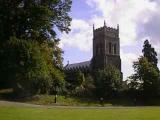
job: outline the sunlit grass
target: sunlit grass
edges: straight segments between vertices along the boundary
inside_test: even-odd
[[[49,108],[51,109],[45,108],[32,108],[22,107],[0,106],[0,120],[160,120],[160,107],[141,108],[122,108],[104,109],[70,109],[64,108],[66,109],[60,108]]]

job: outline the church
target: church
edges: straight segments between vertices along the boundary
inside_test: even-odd
[[[107,65],[111,65],[115,66],[122,74],[121,69],[121,65],[120,50],[120,46],[119,29],[119,25],[117,25],[117,28],[114,28],[106,26],[105,20],[104,23],[103,27],[101,27],[97,29],[94,28],[94,24],[93,27],[93,56],[91,60],[78,63],[73,64],[69,64],[69,63],[65,66],[65,70],[68,71],[82,71],[83,73],[87,73],[93,71],[93,70],[104,69]],[[82,57],[81,55],[80,57]]]

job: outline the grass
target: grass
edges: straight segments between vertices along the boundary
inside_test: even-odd
[[[104,109],[73,109],[65,108],[66,109],[60,108],[49,108],[51,109],[45,108],[36,108],[26,107],[0,106],[0,120],[159,120],[160,118],[160,107],[156,107],[138,108],[122,108]]]

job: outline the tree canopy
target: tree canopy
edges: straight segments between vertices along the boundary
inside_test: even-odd
[[[149,99],[154,98],[160,95],[159,93],[160,87],[160,83],[159,78],[160,74],[159,70],[157,66],[158,61],[157,56],[157,54],[155,50],[151,45],[147,39],[144,43],[142,52],[143,54],[143,56],[140,56],[138,60],[135,62],[134,62],[133,66],[135,73],[130,77],[131,79],[131,83],[135,85],[134,87],[142,92],[144,98],[148,98]]]
[[[70,30],[69,26],[70,26],[71,19],[69,13],[71,7],[72,1],[70,0],[0,0],[0,43],[1,41],[0,48],[0,73],[1,81],[5,82],[12,85],[16,89],[22,89],[18,91],[41,92],[47,92],[54,88],[52,87],[59,86],[57,87],[63,86],[64,82],[64,76],[62,72],[62,50],[58,47],[59,41],[56,35],[58,31],[60,32],[64,32],[68,33]],[[35,87],[35,90],[30,89]]]
[[[71,0],[1,0],[0,3],[1,4],[0,9],[0,39],[1,41],[5,40],[9,40],[10,36],[14,36],[18,38],[33,39],[39,41],[50,40],[51,38],[55,38],[56,34],[55,27],[59,28],[57,29],[63,32],[64,31],[68,33],[70,29],[69,28],[71,19],[68,14],[70,10],[71,6]]]
[[[99,97],[109,98],[114,96],[113,94],[119,91],[121,87],[122,84],[121,75],[120,71],[113,66],[112,65],[108,65],[104,70],[100,70],[96,72],[95,77],[94,76],[95,82],[96,92]]]

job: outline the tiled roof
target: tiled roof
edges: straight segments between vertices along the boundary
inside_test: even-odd
[[[65,68],[66,70],[70,69],[83,68],[84,66],[84,68],[88,67],[89,69],[91,62],[92,61],[87,61],[83,62],[71,64],[66,65]]]

